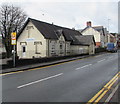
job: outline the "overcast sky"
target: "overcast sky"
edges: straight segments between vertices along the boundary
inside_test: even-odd
[[[82,29],[86,27],[86,23],[87,21],[91,21],[92,22],[92,26],[99,26],[101,25],[107,28],[108,28],[108,18],[109,20],[109,28],[110,32],[118,32],[118,1],[120,0],[0,0],[0,5],[4,3],[12,4],[15,5],[19,6],[27,13],[28,17],[29,17],[40,20],[45,22],[52,23],[52,22],[56,25],[62,26],[65,27],[78,29]]]

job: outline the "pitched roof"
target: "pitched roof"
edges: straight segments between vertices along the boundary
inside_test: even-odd
[[[59,32],[59,30],[62,30],[62,34],[63,33],[65,38],[67,41],[71,41],[72,40],[70,36],[75,35],[81,35],[81,33],[75,30],[63,27],[52,24],[51,24],[44,22],[29,18],[23,27],[24,28],[20,31],[19,36],[29,21],[31,21],[35,26],[42,34],[46,39],[58,39],[60,35]]]
[[[81,32],[81,33],[90,27],[88,26],[83,29],[79,31]]]
[[[94,26],[93,28],[98,31],[102,31],[100,30],[103,29],[103,26]]]
[[[71,44],[76,45],[84,45],[82,44],[86,45],[90,45],[88,43],[88,40],[91,41],[91,39],[89,40],[90,39],[86,39],[90,36],[86,37],[88,36],[84,37],[86,36],[81,37],[81,39],[77,37],[83,36],[82,35],[79,31],[63,27],[52,24],[51,24],[44,22],[29,18],[26,22],[22,29],[19,33],[18,37],[17,38],[19,37],[23,30],[25,28],[29,21],[33,23],[35,27],[39,30],[46,39],[57,39],[55,40],[59,39],[59,37],[62,33],[64,36],[66,41],[71,41]],[[84,44],[83,39],[85,39],[86,43],[87,44]]]
[[[107,33],[106,30],[107,32],[106,28],[105,28],[102,26],[93,26],[95,27],[91,27],[92,28],[101,33],[104,35]],[[91,26],[89,26],[85,27],[82,31],[81,29],[81,33],[87,29],[90,28],[90,27]]]
[[[93,28],[97,31],[103,34],[104,35],[105,35],[105,31],[103,26],[93,26],[95,27],[91,27]]]
[[[90,45],[92,42],[93,40],[94,44],[96,44],[94,38],[94,36],[92,35],[86,35],[84,36],[74,36],[82,43],[80,44],[86,45]]]

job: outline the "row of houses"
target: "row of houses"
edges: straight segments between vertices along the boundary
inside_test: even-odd
[[[84,29],[78,30],[82,33],[81,34],[85,36],[86,35],[90,34],[94,36],[96,44],[96,48],[100,47],[104,47],[103,48],[107,46],[107,43],[114,42],[112,43],[116,43],[117,38],[117,34],[113,34],[108,32],[110,31],[106,31],[108,30],[102,26],[92,26],[91,20],[90,22],[89,20],[86,24],[86,27]]]
[[[17,38],[17,54],[19,57],[20,58],[35,58],[46,57],[61,56],[79,54],[94,54],[95,52],[95,48],[96,42],[95,44],[94,36],[90,34],[91,35],[85,35],[85,36],[80,33],[80,32],[76,30],[63,27],[52,24],[47,23],[33,19],[29,18],[23,27],[19,34]]]
[[[94,54],[95,52],[95,48],[104,47],[102,48],[106,47],[106,44],[110,42],[116,42],[116,34],[110,34],[107,30],[107,29],[102,26],[92,26],[91,20],[86,23],[86,27],[83,29],[77,30],[59,26],[53,24],[53,23],[51,24],[37,20],[30,18],[28,18],[28,19],[21,30],[17,36],[17,48],[16,46],[17,52],[17,56],[20,58],[35,58],[46,57],[63,56],[67,55],[86,54]]]

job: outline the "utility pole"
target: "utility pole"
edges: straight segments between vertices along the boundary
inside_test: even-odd
[[[108,19],[108,32],[109,34],[109,30],[110,28],[109,23],[110,19]]]
[[[11,45],[13,45],[13,67],[15,67],[15,58],[16,54],[15,56],[16,52],[15,50],[16,42],[16,32],[12,32],[11,35]]]
[[[110,18],[109,20],[108,18],[108,43],[110,42],[109,31],[109,27],[110,29],[109,24]]]

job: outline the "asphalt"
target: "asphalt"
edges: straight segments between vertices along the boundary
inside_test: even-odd
[[[28,70],[22,72],[6,74],[2,76],[2,101],[5,102],[86,102],[92,98],[112,77],[118,72],[118,53],[107,53],[109,54],[104,54],[79,60],[77,60],[69,62],[62,64],[41,68],[34,69]]]

